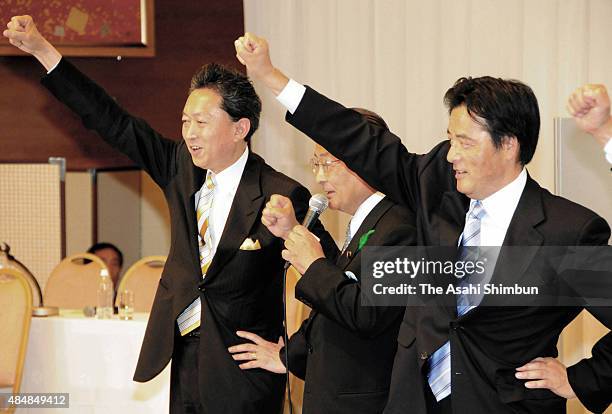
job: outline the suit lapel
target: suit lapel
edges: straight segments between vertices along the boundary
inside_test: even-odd
[[[366,217],[356,232],[346,250],[337,260],[336,265],[343,270],[347,268],[352,261],[358,256],[359,252],[358,250],[360,238],[368,231],[374,229],[377,223],[388,210],[392,207],[393,203],[385,197],[378,203]]]
[[[500,251],[490,283],[501,283],[505,285],[519,282],[525,277],[525,273],[538,251],[538,247],[544,243],[544,236],[535,228],[546,219],[542,199],[540,186],[528,176],[527,182],[504,238],[503,247]],[[480,307],[465,315],[466,317],[485,306],[493,299],[485,294]]]
[[[238,187],[221,237],[214,257],[208,270],[204,283],[210,282],[220,271],[227,262],[236,254],[244,240],[248,237],[265,199],[262,193],[260,182],[261,168],[261,160],[254,154],[250,152],[240,183]]]
[[[445,261],[449,260],[452,261],[456,260],[457,244],[465,224],[465,216],[469,206],[469,198],[456,191],[448,191],[443,194],[438,211],[432,218],[432,225],[439,235],[438,246],[449,247],[448,252],[449,256],[435,259]],[[456,305],[454,297],[450,295],[442,295],[435,298],[441,309],[444,309],[443,317],[450,319],[456,318]],[[436,286],[441,287],[446,291],[449,281],[454,281],[445,275],[441,275],[435,278],[434,283]]]
[[[199,252],[198,237],[199,231],[197,222],[197,218],[195,194],[199,191],[203,184],[207,175],[207,171],[194,165],[188,178],[185,182],[186,186],[185,194],[189,194],[189,199],[185,207],[188,210],[184,213],[187,218],[189,241],[189,247],[191,251],[190,257],[191,257],[194,268],[194,274],[198,276],[198,281],[201,280],[201,271],[199,259]]]
[[[439,246],[457,246],[458,240],[465,224],[465,218],[469,205],[469,198],[456,191],[446,191],[443,195],[440,205],[439,213],[432,218],[432,224],[434,228],[437,228],[439,236]]]

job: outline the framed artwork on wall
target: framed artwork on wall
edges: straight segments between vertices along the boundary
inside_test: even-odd
[[[93,57],[112,56],[153,57],[155,53],[154,30],[154,0],[0,0],[0,24],[4,28],[12,16],[28,14],[33,17],[40,32],[66,56],[89,56]],[[0,42],[0,55],[23,55],[24,53],[11,45],[3,36]]]

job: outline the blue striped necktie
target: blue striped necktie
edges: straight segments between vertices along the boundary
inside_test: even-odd
[[[433,394],[437,401],[440,401],[451,394],[451,373],[450,342],[448,341],[433,353],[429,359],[428,382]],[[481,221],[486,213],[482,205],[481,201],[476,201],[473,206],[465,225],[461,240],[458,257],[458,261],[475,261],[474,254],[478,249],[470,249],[465,247],[476,246],[480,246]],[[470,304],[468,296],[460,294],[457,298],[457,313],[459,317],[468,312],[476,306],[474,304]],[[466,275],[459,284],[460,286],[469,284],[468,275]]]

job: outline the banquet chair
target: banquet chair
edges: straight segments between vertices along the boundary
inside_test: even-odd
[[[27,279],[32,290],[33,307],[38,307],[43,305],[42,292],[39,284],[37,280],[27,267],[13,256],[10,252],[10,246],[4,242],[0,242],[0,268],[5,267],[14,268],[22,273]]]
[[[120,292],[127,290],[134,292],[134,312],[150,312],[156,292],[166,260],[166,256],[148,256],[141,259],[135,263],[129,268],[121,279],[117,291],[117,304],[120,297]]]
[[[87,306],[96,306],[97,302],[97,290],[99,282],[100,271],[107,268],[103,261],[95,255],[87,253],[80,253],[64,258],[52,271],[47,281],[44,293],[44,303],[48,306],[55,306],[66,309],[82,309]]]
[[[32,310],[32,293],[27,277],[18,270],[11,268],[1,268],[0,273],[0,383],[0,393],[10,393],[15,394],[19,393],[28,340]],[[0,406],[0,413],[12,413],[15,409]]]
[[[298,281],[301,276],[297,270],[291,265],[287,272],[286,286],[287,326],[287,332],[289,337],[298,330],[302,323],[308,316],[311,309],[295,298],[295,287]],[[293,413],[298,414],[302,412],[304,381],[290,373],[291,400],[293,405]],[[289,412],[287,394],[285,400],[284,414]]]

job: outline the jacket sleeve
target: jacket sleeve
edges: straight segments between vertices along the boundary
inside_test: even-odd
[[[358,113],[320,94],[308,86],[303,98],[294,114],[286,113],[286,120],[347,164],[349,168],[355,172],[373,187],[382,192],[397,203],[405,205],[416,211],[419,195],[419,172],[426,167],[438,169],[437,177],[444,177],[446,186],[454,187],[450,166],[446,160],[447,142],[440,143],[428,155],[417,155],[409,152],[398,137],[388,130],[370,124]],[[436,190],[445,190],[436,182]]]
[[[62,59],[56,68],[42,79],[42,84],[60,101],[80,117],[85,127],[98,133],[106,142],[126,155],[142,168],[149,173],[156,183],[162,187],[168,183],[177,171],[179,147],[177,142],[164,138],[144,121],[131,115],[126,111],[110,96],[99,86],[66,60]]]
[[[568,379],[572,388],[581,402],[592,412],[602,412],[612,403],[612,333],[608,332],[592,347],[591,358],[583,359],[574,365],[567,368]],[[609,227],[602,218],[598,217],[585,224],[579,244],[586,245],[604,245],[600,248],[605,254],[600,259],[612,264],[612,256],[609,251],[612,247],[606,246],[610,235]],[[587,306],[587,310],[600,322],[612,330],[612,306]],[[577,276],[583,279],[590,276],[597,278],[596,283],[609,290],[612,280],[612,267],[608,267],[608,272],[582,272]]]
[[[289,371],[297,377],[303,380],[305,379],[308,353],[308,345],[306,339],[305,332],[310,319],[308,318],[302,322],[300,327],[289,339],[288,346],[283,347],[279,352],[279,355],[283,364],[287,364],[286,358],[288,349],[288,357]]]
[[[322,258],[315,261],[308,269],[296,285],[296,298],[337,323],[365,338],[375,337],[384,331],[404,313],[404,307],[366,306],[362,305],[361,287],[360,283],[348,278],[341,269],[328,259]],[[384,241],[375,244],[380,245],[395,246],[402,245],[415,245],[415,231],[413,226],[399,224],[395,230],[385,235]],[[361,260],[358,257],[352,260]]]

